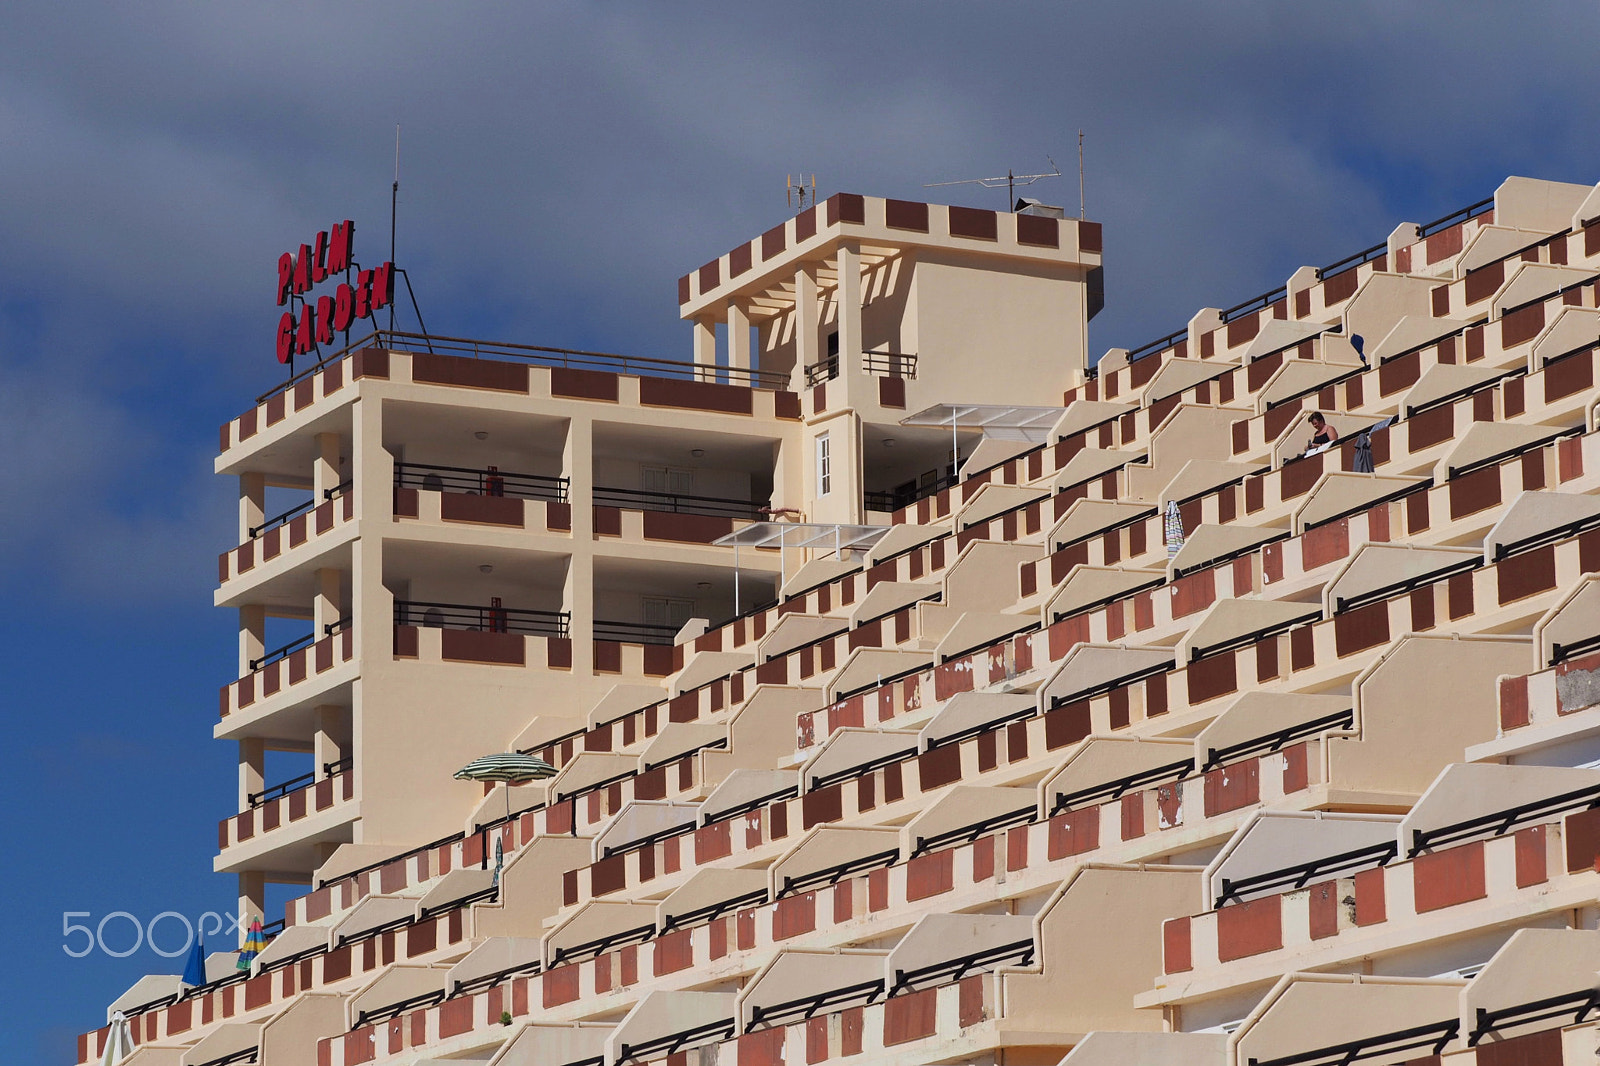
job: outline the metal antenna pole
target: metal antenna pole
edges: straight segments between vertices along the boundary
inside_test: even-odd
[[[922,187],[927,188],[966,184],[977,184],[987,188],[998,188],[1003,181],[1007,190],[1008,196],[1007,211],[1015,211],[1014,187],[1029,185],[1038,180],[1061,176],[1059,169],[1048,155],[1047,160],[1052,167],[1052,171],[1047,173],[1017,175],[1011,170],[1004,176],[926,183]]]
[[[1085,209],[1084,186],[1083,135],[1081,128],[1078,134],[1078,154],[1080,185],[1080,219],[1086,218]]]
[[[397,202],[399,183],[400,135],[400,124],[396,125],[395,160],[394,179],[392,187],[391,208],[391,248],[389,260],[392,265],[395,257]],[[390,304],[389,329],[392,333],[395,326],[395,309],[392,299]]]

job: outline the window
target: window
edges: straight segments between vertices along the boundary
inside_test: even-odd
[[[817,496],[828,495],[831,490],[831,467],[830,442],[828,433],[823,433],[816,438],[816,472]]]
[[[695,600],[660,597],[642,597],[646,625],[667,626],[680,630],[694,614]]]
[[[641,489],[646,492],[668,495],[692,495],[694,490],[694,471],[690,469],[676,468],[660,466],[642,466],[641,471]]]

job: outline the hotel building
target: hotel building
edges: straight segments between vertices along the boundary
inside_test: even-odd
[[[1100,225],[1033,204],[1001,212],[836,194],[678,279],[691,358],[674,361],[381,331],[300,371],[221,428],[216,471],[239,484],[239,544],[219,556],[216,603],[238,617],[238,675],[221,689],[214,735],[238,755],[238,805],[220,822],[215,870],[236,876],[241,909],[262,914],[269,884],[299,886],[249,974],[223,955],[205,986],[153,974],[108,1007],[131,1018],[135,1066],[478,1062],[509,1066],[770,1066],[853,1062],[1030,1066],[1592,1062],[1600,1040],[1600,188],[1511,177],[1488,198],[1224,309],[1204,308],[1167,337],[1090,362],[1086,325],[1102,304]],[[539,755],[555,776],[511,788],[452,778],[471,759],[503,750]],[[98,1062],[106,1029],[79,1038],[77,1063]],[[1338,439],[1310,448],[1316,410]]]

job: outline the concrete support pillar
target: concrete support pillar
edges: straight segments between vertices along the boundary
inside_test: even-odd
[[[326,627],[336,623],[343,615],[342,588],[342,572],[333,568],[320,568],[314,572],[313,629],[315,639],[320,640],[326,635]]]
[[[250,530],[264,521],[265,476],[261,473],[252,472],[239,475],[239,543],[244,543],[250,539]]]
[[[805,387],[807,368],[819,362],[819,299],[815,267],[807,265],[797,270],[795,279],[796,297],[795,343],[796,351],[796,361],[791,386],[796,392]]]
[[[313,708],[314,724],[313,747],[314,771],[320,780],[325,766],[340,761],[349,754],[349,725],[346,708],[334,705],[320,705]]]
[[[727,325],[728,345],[728,365],[730,369],[753,369],[749,315],[745,307],[733,302],[728,309]],[[734,384],[746,383],[741,377],[730,376],[730,382]]]
[[[838,336],[841,374],[846,383],[847,395],[860,385],[859,377],[862,372],[862,304],[861,259],[859,247],[851,242],[840,246],[837,258],[838,286],[836,291]]]
[[[265,622],[266,614],[264,605],[254,604],[239,607],[239,671],[238,676],[243,677],[251,672],[250,661],[260,658],[265,650]]]
[[[262,791],[265,782],[264,773],[265,744],[263,738],[244,738],[239,741],[239,798],[237,810],[244,811],[250,807],[250,795]]]
[[[570,557],[563,592],[564,609],[570,613],[569,634],[572,641],[572,669],[575,677],[591,677],[594,667],[593,628],[595,619],[593,558],[594,490],[594,457],[593,424],[589,418],[574,418],[570,422],[563,454],[563,475],[569,479],[573,552]]]
[[[698,368],[696,375],[699,380],[716,381],[716,320],[710,316],[701,316],[693,319],[693,361]]]
[[[315,438],[317,450],[313,471],[313,490],[315,503],[320,504],[326,498],[325,493],[340,484],[340,475],[342,444],[341,436],[336,433],[318,433]]]
[[[265,888],[266,878],[262,871],[245,871],[237,874],[238,888],[238,913],[244,917],[238,932],[239,947],[243,945],[251,919],[260,916],[265,924],[270,919],[266,914]]]

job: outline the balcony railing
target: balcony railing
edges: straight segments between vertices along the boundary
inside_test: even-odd
[[[660,645],[672,645],[681,626],[605,620],[595,620],[594,625],[593,640]]]
[[[594,505],[626,509],[721,517],[758,521],[767,518],[770,501],[761,501],[605,487],[596,486],[593,492]]]
[[[918,357],[912,354],[883,351],[867,351],[862,353],[863,357],[862,368],[864,372],[883,376],[915,379]],[[840,356],[831,355],[816,363],[810,364],[805,368],[806,384],[812,386],[837,378],[840,372]]]
[[[907,484],[891,490],[863,492],[864,504],[867,510],[893,512],[912,505],[923,499],[933,496],[957,483],[959,479],[954,472],[941,473],[930,471],[919,479],[915,485]]]
[[[261,806],[267,802],[284,796],[314,782],[318,778],[314,770],[266,788],[259,792],[251,793],[247,797],[249,806],[253,808]],[[323,764],[323,778],[329,778],[348,771],[353,767],[353,760],[347,757],[341,760]]]
[[[284,525],[295,518],[312,510],[318,502],[313,497],[256,526],[248,528],[249,538],[254,539],[269,530]],[[350,489],[352,482],[348,480],[322,492],[323,500],[327,501],[344,494]]]
[[[395,605],[395,625],[404,626],[532,635],[563,638],[569,634],[570,612],[429,602],[396,600]]]
[[[249,667],[251,673],[286,658],[295,652],[310,646],[318,639],[315,630],[295,639],[278,648],[268,652],[259,658],[250,660]],[[350,624],[351,620],[348,616],[323,626],[324,636],[330,636],[342,630]]]
[[[501,471],[494,467],[479,469],[416,463],[395,463],[395,487],[542,500],[553,502],[566,502],[570,480],[562,477]]]
[[[367,347],[377,347],[404,353],[423,352],[492,359],[513,359],[543,366],[606,371],[637,376],[699,380],[708,368],[692,362],[545,346],[504,343],[399,331],[377,330],[318,361],[258,398],[258,404],[286,391],[300,381],[324,369],[337,360]],[[787,374],[756,369],[717,366],[714,370],[733,384],[781,391],[787,387]]]

